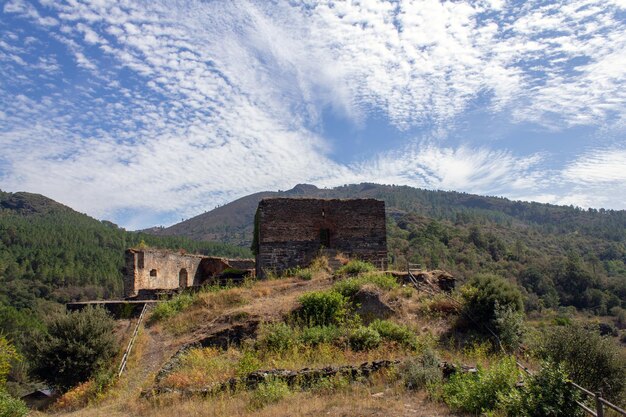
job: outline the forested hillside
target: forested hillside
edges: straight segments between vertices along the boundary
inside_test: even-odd
[[[146,234],[126,231],[107,221],[99,221],[80,213],[40,195],[25,193],[8,193],[0,191],[0,332],[14,333],[27,324],[35,325],[36,318],[60,303],[76,300],[121,297],[122,290],[122,274],[124,250],[144,242],[150,246],[178,249],[184,249],[190,252],[233,257],[249,257],[249,249],[220,243],[193,241],[183,237],[158,237]]]
[[[405,268],[407,260],[430,268],[446,268],[462,280],[480,272],[494,272],[520,284],[524,289],[528,308],[571,306],[588,309],[604,314],[626,306],[626,210],[587,209],[530,202],[513,201],[503,198],[487,197],[455,192],[426,190],[409,187],[372,184],[347,185],[330,189],[320,189],[312,185],[301,184],[288,191],[257,193],[240,199],[171,227],[157,230],[157,234],[177,234],[197,239],[216,236],[227,242],[247,245],[251,242],[254,211],[261,198],[276,196],[333,198],[376,198],[386,201],[388,228],[388,243],[392,264],[397,268]]]

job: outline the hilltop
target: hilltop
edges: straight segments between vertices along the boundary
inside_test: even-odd
[[[261,192],[246,196],[202,214],[165,228],[152,228],[143,231],[157,235],[174,236],[183,236],[198,240],[217,240],[248,247],[252,240],[253,220],[258,203],[262,198],[277,197],[348,198],[376,198],[386,202],[388,214],[396,218],[408,213],[440,220],[447,220],[455,222],[474,218],[481,222],[490,222],[515,227],[537,227],[550,233],[562,234],[579,233],[618,242],[626,242],[626,210],[589,209],[585,210],[571,206],[560,206],[534,202],[512,201],[505,198],[482,196],[451,191],[434,191],[405,186],[399,186],[364,183],[321,189],[311,184],[299,184],[287,191]]]

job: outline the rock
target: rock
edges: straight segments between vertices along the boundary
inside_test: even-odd
[[[381,298],[381,291],[378,289],[373,287],[365,286],[358,291],[351,299],[356,306],[356,311],[361,317],[365,323],[371,322],[375,319],[385,319],[394,314],[394,310],[386,303]]]

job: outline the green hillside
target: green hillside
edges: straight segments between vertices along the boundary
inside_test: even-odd
[[[122,281],[123,255],[126,248],[138,245],[142,241],[151,246],[175,249],[181,248],[190,252],[233,257],[246,257],[251,255],[248,249],[220,243],[193,241],[183,237],[159,237],[137,232],[128,232],[110,222],[96,220],[39,194],[0,192],[0,331],[15,333],[25,323],[30,322],[58,304],[78,300],[121,297],[122,291]]]

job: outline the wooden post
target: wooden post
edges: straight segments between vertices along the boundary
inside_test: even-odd
[[[594,396],[595,397],[596,407],[596,416],[599,417],[604,417],[603,410],[603,406],[601,400],[600,402],[601,394],[600,392],[596,392]]]

